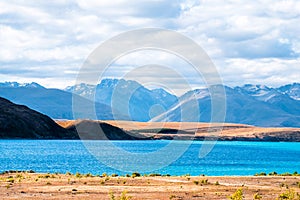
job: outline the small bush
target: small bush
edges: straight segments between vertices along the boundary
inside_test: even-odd
[[[215,185],[220,185],[218,181],[217,182],[216,180]]]
[[[275,172],[271,172],[267,175],[271,176],[275,176],[279,174],[278,173],[274,171]]]
[[[296,200],[296,195],[294,190],[289,190],[285,192],[280,194],[277,199],[278,200]]]
[[[152,173],[148,175],[151,177],[161,176],[161,174],[156,173]]]
[[[203,179],[205,180],[201,180],[201,184],[207,185],[208,183],[208,179]]]
[[[118,174],[113,174],[110,176],[114,177],[118,177]]]
[[[264,172],[260,172],[262,173],[257,173],[253,176],[264,176],[268,175]]]
[[[229,198],[229,199],[234,200],[243,200],[244,196],[243,198],[243,193],[242,189],[239,189],[235,191]]]
[[[108,176],[105,172],[104,174],[103,172],[102,177],[107,177]]]
[[[177,195],[170,195],[169,199],[171,200],[177,197],[175,196]]]
[[[77,178],[81,178],[83,176],[78,172],[76,172],[75,177]]]
[[[133,178],[142,176],[141,175],[141,174],[137,172],[133,172],[131,176]]]
[[[8,177],[7,182],[14,183],[15,179],[14,181],[14,178],[9,178]]]
[[[90,173],[85,174],[85,177],[92,177],[94,176]]]
[[[116,200],[115,196],[112,190],[111,192],[110,190],[109,195],[110,200]]]
[[[257,194],[254,194],[253,198],[254,200],[258,199],[262,199],[262,196],[260,194],[256,193]]]
[[[196,185],[199,185],[199,181],[195,180],[192,182]]]
[[[129,200],[133,197],[130,196],[127,196],[127,192],[128,191],[124,190],[121,195],[120,198],[120,200]]]
[[[287,172],[283,173],[282,172],[281,176],[292,176],[292,174]]]

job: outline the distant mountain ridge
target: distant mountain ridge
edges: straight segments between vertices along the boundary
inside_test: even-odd
[[[67,87],[65,90],[66,91],[76,94],[91,100],[114,107],[117,107],[121,113],[125,116],[127,115],[131,120],[140,121],[149,121],[153,116],[151,115],[157,115],[164,111],[169,109],[173,104],[177,103],[177,97],[169,93],[163,89],[156,89],[152,90],[148,89],[142,85],[135,81],[130,80],[118,79],[104,79],[97,85],[91,85],[82,83],[74,86]],[[160,108],[156,108],[155,105],[160,105]]]
[[[10,82],[2,82],[4,83],[0,83],[0,88],[45,88],[39,84],[35,82],[30,83],[26,83]]]
[[[197,89],[188,91],[179,98],[172,94],[161,88],[151,90],[145,87],[136,81],[119,79],[104,79],[97,85],[92,85],[83,83],[76,85],[67,87],[64,91],[56,89],[48,89],[41,86],[36,88],[34,84],[22,84],[12,83],[0,84],[0,95],[14,102],[24,104],[52,117],[57,119],[61,118],[68,119],[73,119],[72,110],[72,94],[83,102],[96,100],[97,114],[98,119],[110,119],[144,121],[180,121],[181,117],[180,111],[184,103],[184,107],[192,112],[197,107],[191,101],[198,102],[201,116],[198,120],[205,122],[210,121],[211,109],[211,101],[208,89]],[[225,122],[238,123],[261,126],[294,127],[300,127],[300,83],[294,83],[275,88],[269,87],[262,85],[256,85],[248,84],[233,88],[225,86],[226,95],[227,113],[225,118]],[[114,115],[114,109],[118,109],[118,115]],[[190,120],[196,119],[191,116]]]

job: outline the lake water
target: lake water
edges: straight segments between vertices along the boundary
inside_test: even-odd
[[[141,156],[142,160],[138,159],[140,154],[145,154],[154,152],[168,146],[172,142],[168,141],[113,141],[88,141],[84,144],[82,141],[62,140],[0,140],[0,171],[11,170],[33,170],[37,172],[56,172],[65,173],[68,171],[74,173],[78,172],[83,173],[101,174],[105,172],[109,174],[115,173],[122,174],[129,173],[126,171],[122,171],[122,167],[131,166],[133,171],[135,170],[134,166],[139,166],[139,172],[144,172],[154,167],[151,172],[174,175],[182,175],[186,174],[197,175],[203,174],[208,175],[253,175],[259,172],[267,172],[275,171],[279,173],[300,171],[300,143],[250,142],[217,142],[210,153],[201,159],[199,156],[199,151],[204,142],[198,141],[192,142],[180,157],[169,165],[165,166],[165,160],[180,151],[182,146],[186,146],[187,141],[175,141],[176,145],[169,148],[167,154],[163,154],[158,160],[154,158],[146,160]],[[129,160],[128,157],[120,155],[111,145],[136,155],[135,159]],[[95,150],[98,152],[95,158]],[[118,165],[118,169],[114,168]]]

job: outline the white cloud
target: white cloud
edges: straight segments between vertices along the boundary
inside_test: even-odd
[[[27,1],[8,0],[0,2],[0,77],[3,81],[28,80],[40,80],[46,85],[58,83],[62,88],[74,82],[75,73],[92,50],[104,41],[121,32],[144,27],[156,27],[173,29],[190,37],[201,45],[216,64],[226,84],[237,85],[252,82],[270,85],[277,85],[292,82],[300,82],[299,56],[300,52],[300,25],[300,1],[295,0],[263,1],[258,0],[250,2],[205,0],[195,1],[188,0],[184,1],[145,0],[141,1],[127,1],[123,0],[111,1],[93,0],[89,1],[79,0]],[[177,67],[181,64],[178,60],[155,55],[161,63]],[[150,56],[143,59],[128,57],[128,61],[135,61],[141,64],[146,65],[154,59]],[[42,78],[38,79],[39,73]],[[158,73],[163,77],[163,73]]]

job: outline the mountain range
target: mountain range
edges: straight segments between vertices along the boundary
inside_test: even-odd
[[[191,113],[191,118],[184,119],[187,121],[195,121],[195,117],[192,114],[194,109],[199,109],[199,116],[198,121],[209,122],[211,118],[211,98],[207,88],[188,91],[179,98],[172,94],[161,88],[151,90],[147,88],[135,81],[119,79],[104,79],[97,85],[91,85],[83,83],[68,87],[64,90],[45,88],[36,83],[22,84],[12,82],[0,83],[0,96],[19,104],[23,104],[55,119],[74,119],[72,111],[72,99],[80,103],[81,107],[74,116],[82,118],[92,119],[95,117],[88,114],[89,106],[95,101],[96,114],[98,119],[104,120],[119,119],[117,120],[152,121],[181,121],[181,108],[187,109]],[[226,111],[225,122],[238,123],[268,127],[272,126],[277,127],[300,127],[300,83],[294,83],[276,88],[273,88],[262,85],[255,85],[249,84],[242,86],[233,88],[224,86],[226,94]]]

